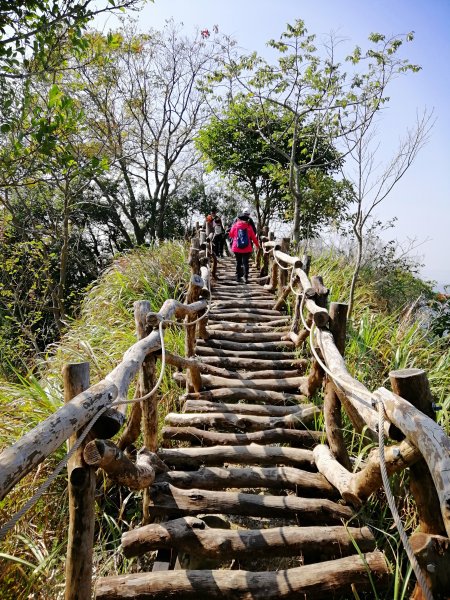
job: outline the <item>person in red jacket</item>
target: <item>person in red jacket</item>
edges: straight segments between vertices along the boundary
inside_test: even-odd
[[[249,222],[250,214],[240,214],[229,232],[229,236],[232,240],[232,251],[234,252],[236,260],[236,278],[237,282],[242,282],[242,273],[244,276],[245,283],[248,283],[249,265],[249,259],[253,249],[252,242],[258,249],[259,243],[252,227]]]

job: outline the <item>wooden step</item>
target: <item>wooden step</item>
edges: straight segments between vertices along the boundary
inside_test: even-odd
[[[151,515],[164,514],[168,513],[175,515],[195,515],[199,513],[245,515],[245,516],[294,519],[302,525],[309,524],[340,524],[343,519],[348,521],[353,515],[352,509],[327,499],[317,498],[300,498],[295,495],[277,496],[213,490],[194,489],[184,490],[167,483],[152,484],[149,490],[149,510]]]
[[[258,431],[280,427],[281,428],[294,428],[305,429],[313,422],[316,415],[320,414],[321,410],[317,407],[313,407],[306,410],[283,416],[274,417],[264,416],[216,412],[206,413],[168,413],[165,418],[165,423],[172,426],[182,426],[206,427],[221,430]]]
[[[256,572],[241,570],[232,571],[224,570],[172,571],[169,577],[167,573],[141,573],[103,578],[98,579],[96,587],[96,598],[100,600],[132,599],[137,600],[209,600],[219,597],[223,600],[296,600],[306,598],[323,599],[328,600],[335,594],[344,594],[348,598],[353,598],[352,585],[360,592],[372,591],[372,582],[368,574],[376,581],[377,589],[386,588],[391,578],[391,571],[383,554],[378,551],[367,553],[284,570]]]
[[[292,369],[295,373],[297,369],[302,371],[306,368],[308,361],[304,359],[291,359],[289,358],[285,359],[271,360],[260,358],[250,358],[231,356],[202,356],[202,362],[212,365],[228,369],[233,369],[249,371],[256,371],[266,369],[270,369],[274,370],[281,369]]]
[[[292,467],[273,467],[269,468],[259,467],[233,468],[204,467],[196,471],[170,471],[158,474],[155,481],[157,483],[167,482],[176,487],[184,489],[197,488],[211,490],[224,490],[228,488],[253,488],[286,490],[287,489],[296,491],[297,495],[304,497],[319,497],[331,499],[336,499],[340,497],[339,493],[327,480],[322,474],[310,472]]]
[[[197,340],[196,348],[208,347],[218,349],[225,349],[237,351],[259,351],[257,350],[266,351],[289,349],[294,348],[294,344],[292,341],[260,342],[236,342],[225,340],[216,340],[213,339],[209,340]]]
[[[289,405],[285,406],[265,404],[228,403],[213,402],[204,400],[186,400],[182,408],[183,413],[214,412],[242,414],[266,416],[282,416],[304,412],[305,417],[309,414],[307,411],[317,408],[315,405],[310,403],[302,405]]]
[[[232,350],[214,347],[209,347],[205,345],[197,345],[195,351],[196,355],[199,356],[233,357],[252,358],[267,360],[280,360],[280,362],[284,360],[289,360],[293,361],[296,360],[296,355],[292,352],[274,351],[252,350]],[[243,346],[248,348],[248,344]]]
[[[288,556],[302,555],[305,564],[356,554],[355,543],[361,552],[373,551],[376,546],[374,537],[368,527],[361,528],[338,526],[312,526],[306,527],[290,526],[253,530],[231,530],[211,528],[202,520],[195,517],[186,517],[160,523],[143,526],[123,534],[121,542],[124,554],[128,559],[161,548],[175,548],[176,550],[205,557],[224,560],[231,559],[241,559],[247,557]]]
[[[278,465],[293,466],[313,472],[317,471],[312,451],[308,450],[286,447],[275,447],[252,444],[248,447],[238,446],[215,446],[204,448],[191,448],[159,449],[158,454],[159,458],[169,466],[198,468],[202,465],[211,466],[221,466],[226,463],[245,465],[262,465],[267,466]]]
[[[258,444],[262,445],[271,444],[287,443],[294,447],[301,448],[312,448],[319,443],[323,442],[324,434],[315,431],[279,428],[254,432],[244,433],[226,433],[211,431],[207,431],[193,427],[169,427],[167,426],[162,429],[162,436],[164,440],[190,442],[192,446],[239,445]]]
[[[220,401],[237,402],[249,400],[255,403],[266,403],[282,405],[293,404],[300,404],[307,401],[307,397],[303,395],[284,392],[234,387],[228,388],[221,388],[206,390],[196,393],[194,392],[183,396],[182,399],[202,399],[210,401]]]

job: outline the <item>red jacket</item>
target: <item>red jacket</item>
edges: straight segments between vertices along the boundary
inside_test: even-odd
[[[236,253],[248,253],[252,252],[252,241],[258,249],[259,243],[254,232],[252,227],[247,221],[239,220],[233,224],[232,228],[230,229],[229,236],[233,241],[232,246],[232,251]],[[247,229],[247,233],[249,241],[248,245],[244,248],[238,248],[237,243],[237,233],[238,229]]]

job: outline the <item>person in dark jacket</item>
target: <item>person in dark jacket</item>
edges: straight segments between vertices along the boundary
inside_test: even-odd
[[[242,282],[242,275],[243,273],[245,283],[248,283],[249,267],[249,260],[253,247],[253,243],[258,249],[259,243],[250,222],[249,224],[249,214],[244,213],[239,215],[229,232],[229,236],[232,240],[232,250],[235,255],[236,261],[236,278],[237,282]]]
[[[250,215],[251,215],[250,209],[248,208],[247,208],[242,211],[242,215],[247,216],[248,218],[248,222],[251,226],[256,236],[257,233],[257,230],[256,225],[254,221]],[[240,217],[236,217],[233,222],[233,224],[236,223],[239,218]]]

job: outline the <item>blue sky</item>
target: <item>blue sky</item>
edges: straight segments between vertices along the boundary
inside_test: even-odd
[[[426,107],[434,110],[436,121],[430,140],[406,175],[378,211],[377,215],[382,219],[398,218],[395,229],[389,232],[389,238],[396,238],[401,242],[414,238],[425,243],[415,252],[423,257],[425,267],[422,273],[424,277],[436,280],[441,284],[450,283],[450,156],[450,69],[447,62],[450,57],[450,0],[298,0],[157,0],[145,6],[139,17],[140,27],[144,30],[150,27],[161,28],[170,17],[184,24],[187,33],[217,25],[222,33],[232,35],[243,49],[264,53],[267,40],[279,37],[287,23],[299,18],[304,20],[310,33],[325,35],[332,31],[349,40],[348,49],[358,43],[364,48],[368,34],[375,31],[389,35],[415,31],[415,40],[407,46],[407,58],[423,67],[421,72],[399,79],[391,89],[391,101],[379,129],[388,156],[408,126],[413,124],[417,110]]]

